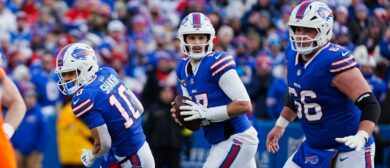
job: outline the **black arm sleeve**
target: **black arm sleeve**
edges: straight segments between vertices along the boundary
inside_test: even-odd
[[[295,105],[293,99],[290,94],[286,93],[285,96],[285,106],[289,108],[295,112],[296,112]]]
[[[355,104],[361,111],[361,121],[365,120],[369,120],[374,122],[376,125],[378,121],[381,111],[380,105],[379,104],[375,96],[372,92],[367,92],[358,97],[358,98],[355,103]]]

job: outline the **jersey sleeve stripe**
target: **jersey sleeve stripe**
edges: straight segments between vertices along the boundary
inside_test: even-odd
[[[212,73],[212,76],[214,76],[218,74],[218,73],[222,71],[226,68],[230,66],[234,66],[235,64],[236,63],[232,60],[230,61],[226,64],[221,67]]]
[[[358,64],[355,62],[351,64],[348,64],[348,65],[335,69],[331,69],[330,72],[335,73],[343,71],[351,68],[356,66]]]
[[[91,105],[81,112],[77,114],[76,113],[76,117],[80,117],[81,116],[92,109],[93,105],[92,103]]]
[[[74,108],[73,109],[74,112],[78,111],[78,110],[90,102],[92,101],[89,99],[88,99],[86,100]]]
[[[231,56],[227,56],[223,58],[214,63],[211,67],[211,69],[212,69],[216,67],[222,63],[228,60],[233,60],[233,57]]]
[[[354,62],[353,57],[352,55],[351,55],[347,57],[338,61],[332,63],[332,66],[335,66],[343,63],[347,63],[351,61],[352,59]]]

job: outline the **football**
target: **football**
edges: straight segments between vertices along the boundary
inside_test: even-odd
[[[192,131],[195,131],[199,129],[201,125],[201,121],[200,119],[189,121],[184,121],[184,117],[185,118],[188,116],[186,115],[181,115],[180,112],[181,112],[180,107],[188,104],[184,103],[185,100],[190,100],[191,102],[191,99],[187,97],[181,95],[177,95],[179,96],[176,96],[174,102],[175,102],[173,106],[175,110],[175,113],[176,117],[182,125],[183,126],[188,129]]]

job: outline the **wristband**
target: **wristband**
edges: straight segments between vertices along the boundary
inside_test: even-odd
[[[8,123],[3,123],[3,127],[2,125],[5,134],[6,134],[8,139],[11,139],[15,131],[13,127]]]
[[[288,120],[281,116],[280,115],[275,124],[275,126],[278,126],[282,128],[286,128],[288,126],[289,122]]]
[[[367,142],[369,137],[368,133],[366,131],[360,130],[359,130],[356,135],[358,135],[364,138],[365,140],[365,142]]]

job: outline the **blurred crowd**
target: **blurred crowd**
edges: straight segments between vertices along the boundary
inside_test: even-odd
[[[3,60],[2,66],[13,79],[20,90],[28,108],[26,116],[12,140],[13,145],[17,149],[20,163],[26,165],[41,165],[57,159],[63,166],[81,165],[80,159],[81,147],[92,147],[88,129],[72,115],[69,103],[69,97],[62,96],[56,86],[58,78],[54,71],[56,56],[60,49],[69,43],[78,42],[86,43],[94,47],[101,66],[112,66],[119,74],[129,89],[138,95],[145,107],[145,132],[154,155],[162,155],[155,158],[157,166],[162,163],[157,159],[168,160],[174,163],[178,162],[177,158],[165,158],[164,152],[172,152],[172,157],[183,151],[188,154],[191,133],[181,128],[170,119],[169,104],[177,93],[175,67],[177,61],[184,56],[180,50],[180,41],[175,37],[180,20],[191,12],[203,12],[209,17],[216,30],[215,49],[227,51],[235,57],[237,71],[245,85],[253,102],[254,112],[250,117],[254,120],[273,120],[277,118],[283,106],[284,95],[287,91],[284,50],[289,41],[287,24],[290,13],[299,0],[60,0],[0,0],[0,51]],[[323,0],[332,8],[335,17],[334,34],[332,41],[349,49],[354,53],[362,71],[377,97],[383,104],[380,122],[384,124],[390,124],[390,102],[388,88],[390,80],[390,0]]]

